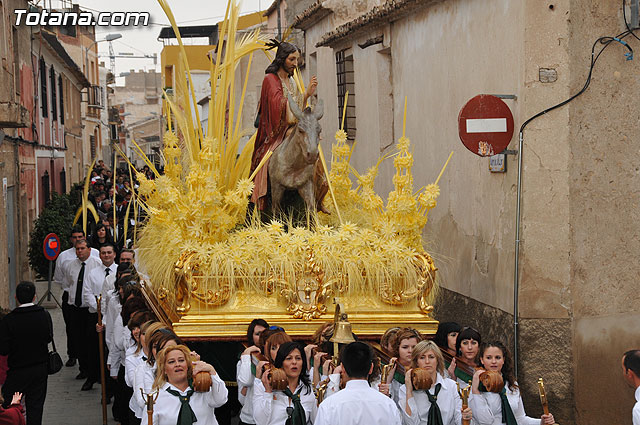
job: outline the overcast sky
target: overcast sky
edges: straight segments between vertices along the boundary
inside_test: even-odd
[[[113,42],[114,51],[116,55],[122,53],[131,53],[138,55],[158,53],[158,62],[155,66],[156,71],[160,72],[160,55],[163,45],[157,38],[161,28],[170,23],[156,0],[74,0],[84,9],[96,12],[123,12],[130,11],[150,13],[151,21],[148,27],[96,27],[96,39],[100,40],[110,33],[122,33],[122,38]],[[179,25],[201,25],[214,24],[223,19],[227,3],[227,0],[167,0]],[[116,58],[116,76],[131,69],[152,70],[154,66],[152,59],[138,59]],[[271,4],[273,0],[244,0],[239,2],[241,15],[267,9]],[[109,43],[102,42],[98,44],[100,55],[108,55]],[[109,56],[99,58],[109,67]],[[118,84],[124,83],[123,79],[118,79]],[[184,44],[189,44],[186,39]],[[198,39],[200,45],[202,39]]]

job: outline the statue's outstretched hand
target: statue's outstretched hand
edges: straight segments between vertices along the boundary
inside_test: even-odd
[[[307,89],[306,96],[307,98],[312,96],[315,94],[316,90],[318,84],[317,77],[314,75],[311,79],[310,83]]]

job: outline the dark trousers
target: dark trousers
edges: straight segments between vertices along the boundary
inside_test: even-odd
[[[118,377],[115,389],[113,406],[112,409],[113,416],[123,425],[131,425],[129,411],[130,413],[129,402],[133,394],[132,388],[128,386],[125,381],[125,368],[122,364],[119,370]]]
[[[98,317],[97,313],[91,313],[87,310],[85,314],[85,318],[82,322],[83,344],[86,351],[87,377],[94,382],[100,382],[100,369],[99,344],[99,337],[96,328]],[[106,357],[105,362],[102,366],[106,371]]]
[[[67,354],[69,358],[77,358],[78,357],[74,340],[73,329],[73,316],[72,307],[69,303],[69,294],[67,291],[63,291],[62,300],[62,308],[63,318],[65,323],[65,327],[67,339]]]
[[[78,362],[80,371],[89,377],[90,377],[90,368],[88,363],[89,359],[88,343],[85,339],[87,333],[86,329],[88,320],[90,320],[89,315],[88,308],[80,308],[70,303],[70,323],[71,337]]]
[[[48,373],[46,363],[36,365],[17,369],[9,369],[5,383],[2,388],[2,392],[5,403],[4,402],[5,409],[11,403],[12,397],[15,392],[21,392],[26,406],[26,421],[27,425],[42,425],[43,409],[46,397]]]

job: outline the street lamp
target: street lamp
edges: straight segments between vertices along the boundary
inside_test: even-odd
[[[107,41],[109,42],[122,38],[122,34],[118,33],[114,33],[112,34],[107,34],[104,39],[94,41],[86,48],[85,49],[85,72],[88,76],[89,75],[88,56],[89,51],[93,48],[94,45],[102,41]]]

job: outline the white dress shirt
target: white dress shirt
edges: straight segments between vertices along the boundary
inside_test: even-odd
[[[485,392],[480,394],[471,394],[469,398],[469,406],[472,410],[474,424],[481,425],[502,425],[502,414],[501,399],[499,394],[490,392]],[[517,421],[518,425],[540,425],[541,418],[533,418],[526,416],[523,403],[518,388],[512,391],[508,386],[508,382],[505,381],[506,395],[510,406]]]
[[[190,398],[189,403],[197,419],[197,425],[217,425],[218,423],[214,414],[214,408],[219,407],[226,403],[228,392],[224,383],[217,374],[211,376],[212,380],[212,386],[208,392],[193,392]],[[154,406],[153,419],[153,425],[175,425],[177,421],[181,405],[180,398],[169,393],[166,389],[171,389],[177,391],[184,396],[190,388],[185,391],[181,391],[169,383],[165,383],[159,390],[158,397]],[[142,420],[142,425],[148,425],[148,416],[144,414]]]
[[[114,333],[115,321],[120,316],[122,307],[117,294],[112,295],[111,301],[108,304],[108,308],[104,322],[105,324],[105,339],[109,352],[107,362],[110,367],[110,376],[114,376],[117,377],[121,362],[121,353],[115,343]]]
[[[75,304],[75,297],[78,277],[82,267],[82,261],[76,257],[76,259],[68,261],[63,265],[64,271],[64,276],[63,287],[69,294],[69,304]],[[82,302],[79,307],[86,308],[90,307],[86,303],[84,294],[89,291],[89,275],[93,269],[102,267],[102,262],[91,255],[84,261],[85,267],[83,278]]]
[[[328,378],[329,379],[324,396],[324,400],[341,390],[340,386],[341,382],[341,375],[335,373],[328,376],[324,375],[321,378],[321,382]],[[370,383],[370,387],[379,392],[380,378],[378,377],[377,379]],[[320,386],[319,382],[317,388]]]
[[[254,389],[253,400],[253,412],[256,425],[284,425],[288,417],[286,407],[293,407],[293,404],[287,395],[280,391],[275,391],[267,393],[261,380],[255,379],[253,389]],[[311,388],[307,389],[303,388],[302,382],[300,382],[294,393],[301,389],[300,396],[301,403],[304,409],[307,424],[312,424],[312,412],[316,403],[315,396]]]
[[[105,280],[107,277],[106,270],[109,269],[109,276],[115,275],[118,265],[114,263],[107,267],[103,263],[101,268],[94,268],[87,277],[85,272],[85,280],[84,285],[86,290],[83,291],[83,304],[88,305],[90,313],[97,313],[97,306],[96,297],[102,296],[102,290]],[[106,299],[102,297],[101,304],[101,308],[102,314],[106,312],[104,300]]]
[[[125,370],[125,382],[129,387],[133,388],[134,383],[135,379],[135,372],[138,366],[144,362],[143,357],[145,352],[141,349],[136,353],[137,345],[133,345],[128,348],[126,353]]]
[[[77,258],[75,248],[72,247],[60,253],[56,259],[55,270],[53,277],[53,281],[60,285],[64,287],[65,276],[64,265],[67,262],[73,260]],[[91,247],[91,257],[96,257],[99,261],[99,251]]]
[[[152,387],[155,376],[156,367],[154,363],[153,367],[147,363],[149,362],[144,361],[136,368],[134,376],[133,388],[133,394],[129,403],[129,408],[135,413],[136,417],[141,418],[146,415],[146,405],[141,393],[140,389],[142,389],[146,395],[152,392]]]
[[[320,404],[314,425],[401,425],[402,419],[396,405],[390,398],[370,387],[367,381],[363,379],[357,379],[347,381],[345,388],[333,396],[325,400]]]
[[[429,391],[433,395],[435,392],[435,385],[441,384],[440,390],[437,396],[437,404],[440,409],[441,414],[444,425],[460,425],[462,418],[461,410],[462,404],[455,381],[444,377],[438,374],[435,383]],[[399,392],[400,406],[407,423],[413,425],[427,425],[428,421],[428,414],[431,404],[425,391],[423,390],[413,390],[413,396],[407,401],[411,410],[411,416],[406,413],[406,386],[402,385]]]
[[[249,424],[254,423],[253,410],[253,387],[255,378],[251,371],[252,360],[251,359],[251,355],[247,354],[243,354],[237,364],[237,372],[238,396],[240,402],[243,406],[239,415],[241,422]],[[248,389],[244,397],[241,392],[244,388]]]
[[[640,425],[640,386],[636,388],[635,394],[636,404],[635,404],[632,412],[633,418],[633,425]]]

